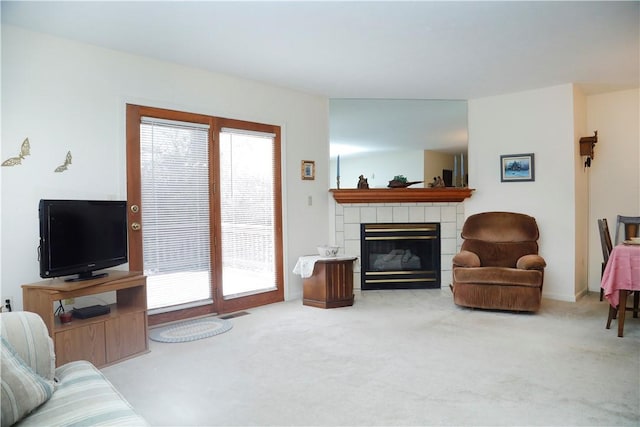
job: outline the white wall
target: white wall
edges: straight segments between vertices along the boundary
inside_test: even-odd
[[[285,245],[285,295],[288,300],[300,296],[302,280],[291,272],[299,255],[313,253],[317,244],[324,243],[329,235],[327,213],[329,180],[328,99],[267,85],[73,42],[8,26],[2,26],[2,127],[1,160],[17,155],[25,136],[31,140],[31,153],[20,166],[2,168],[1,266],[0,281],[2,296],[13,296],[16,308],[22,308],[21,284],[39,281],[36,251],[38,240],[38,200],[42,198],[91,198],[126,199],[125,103],[134,103],[278,125],[283,129],[283,166]],[[301,181],[299,164],[302,159],[316,161],[316,180]],[[68,150],[73,154],[73,163],[65,173],[54,173],[54,168],[63,163]],[[311,195],[312,205],[307,204]]]
[[[587,128],[591,136],[594,130],[598,130],[598,142],[595,147],[595,155],[589,175],[590,198],[589,209],[589,226],[588,230],[589,242],[589,290],[599,292],[602,256],[600,241],[597,225],[597,218],[607,218],[613,240],[615,233],[615,221],[617,215],[640,216],[640,89],[635,89],[587,96]]]
[[[543,293],[546,297],[570,301],[575,301],[576,278],[574,266],[576,257],[575,242],[575,211],[576,197],[574,180],[578,161],[575,157],[573,87],[569,84],[554,87],[486,98],[470,100],[468,104],[469,117],[469,182],[471,187],[476,189],[472,197],[465,202],[465,215],[486,211],[502,210],[525,213],[536,218],[540,231],[540,253],[547,261]],[[502,182],[500,178],[500,154],[535,153],[535,182]]]
[[[588,261],[589,195],[589,189],[588,185],[590,169],[584,167],[585,157],[580,156],[579,141],[581,137],[592,136],[594,132],[586,129],[586,97],[578,87],[573,86],[573,103],[574,131],[573,146],[575,198],[575,255],[574,272],[575,276],[574,293],[578,298],[588,292]]]

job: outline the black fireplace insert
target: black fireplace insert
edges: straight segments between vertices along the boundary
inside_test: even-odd
[[[384,289],[414,289],[441,288],[440,267],[440,223],[379,223],[377,224],[361,224],[361,261],[362,265],[361,284],[361,290]]]

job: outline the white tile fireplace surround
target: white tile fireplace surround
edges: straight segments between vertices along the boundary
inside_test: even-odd
[[[451,282],[451,274],[452,258],[459,250],[461,243],[460,233],[464,222],[464,202],[422,202],[400,203],[339,203],[331,198],[330,207],[334,214],[330,216],[332,233],[335,245],[340,248],[339,254],[348,255],[358,257],[358,261],[354,265],[354,289],[361,289],[361,281],[360,258],[361,254],[360,241],[360,223],[411,223],[438,222],[441,226],[441,287],[446,288]]]

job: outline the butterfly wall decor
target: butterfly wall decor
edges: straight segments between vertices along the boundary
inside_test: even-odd
[[[17,157],[11,157],[6,160],[2,162],[1,166],[10,166],[21,165],[21,161],[28,155],[30,155],[30,145],[28,137],[22,142],[20,153]]]
[[[57,167],[54,172],[62,172],[66,170],[67,170],[68,164],[69,166],[72,162],[72,156],[70,151],[67,152],[66,158],[63,164]]]

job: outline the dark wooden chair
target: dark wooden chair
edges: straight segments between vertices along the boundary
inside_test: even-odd
[[[640,237],[640,217],[634,217],[618,215],[616,220],[615,241],[617,245],[623,240],[627,240],[633,237]],[[627,311],[632,311],[634,319],[638,317],[640,310],[640,292],[630,292],[624,292],[619,302],[618,307],[615,308],[609,305],[609,311],[606,328],[609,329],[612,319],[616,319],[621,308]],[[608,261],[612,246],[606,219],[598,220],[603,253],[602,274]],[[633,307],[627,307],[626,302],[626,296],[633,293]],[[601,287],[600,296],[601,302],[603,298],[603,290]],[[607,246],[608,250],[605,257],[605,246]],[[624,230],[624,234],[620,233],[621,228]],[[618,336],[622,336],[620,331]]]
[[[610,254],[613,248],[610,234],[608,226],[607,219],[597,219],[602,249],[603,257],[603,261],[601,265],[601,278],[606,266],[608,262]],[[601,287],[600,292],[600,301],[602,301],[604,291]]]
[[[618,307],[615,308],[609,305],[609,312],[606,327],[606,329],[610,329],[612,319],[619,318],[618,333],[618,337],[623,337],[624,321],[624,315],[620,315],[621,310],[633,312],[633,318],[637,318],[640,311],[639,301],[640,303],[640,292],[634,291],[620,290]],[[634,295],[632,308],[627,306],[627,297],[632,294]]]
[[[624,240],[628,240],[632,237],[640,237],[640,216],[627,216],[617,215],[615,234],[615,241],[614,239],[616,245],[620,243]],[[622,228],[624,231],[622,234],[620,231]]]

